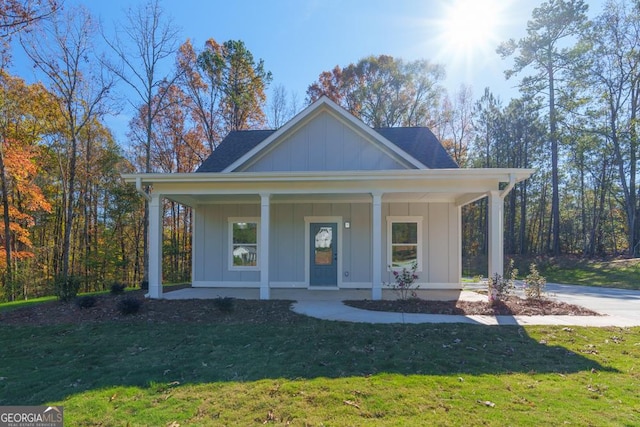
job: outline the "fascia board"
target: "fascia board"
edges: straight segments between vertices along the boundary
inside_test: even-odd
[[[509,181],[511,175],[515,175],[517,182],[527,179],[534,173],[536,169],[494,168],[471,168],[467,169],[433,169],[411,170],[359,171],[282,172],[245,172],[223,173],[212,172],[190,173],[154,173],[122,174],[123,179],[129,183],[135,183],[138,179],[144,184],[150,184],[166,182],[183,182],[187,183],[208,182],[245,182],[268,181],[332,181],[341,180],[364,181],[374,179],[396,180],[417,179],[448,179],[457,180],[480,179],[490,179],[500,183]]]

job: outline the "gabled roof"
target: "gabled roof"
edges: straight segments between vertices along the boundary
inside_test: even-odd
[[[431,169],[458,168],[457,164],[449,155],[433,133],[427,127],[389,127],[387,128],[374,128],[374,130],[422,163],[426,167]]]
[[[258,145],[276,131],[274,130],[248,130],[246,131],[233,131],[229,133],[213,152],[199,167],[195,172],[221,172],[240,158]]]
[[[422,163],[428,169],[458,168],[457,164],[448,154],[432,132],[428,128],[420,127],[405,127],[401,128],[373,128],[376,132]],[[203,162],[196,172],[221,172],[274,133],[274,130],[246,130],[230,132],[211,155]]]
[[[230,132],[209,157],[201,165],[195,172],[231,172],[267,147],[273,142],[312,116],[323,108],[335,112],[363,132],[369,135],[380,144],[401,157],[418,169],[425,168],[431,169],[454,168],[458,167],[431,131],[423,127],[385,128],[370,128],[326,97],[322,97],[281,128],[277,130],[258,130],[236,131]]]

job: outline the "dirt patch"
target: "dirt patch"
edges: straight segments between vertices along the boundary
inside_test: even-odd
[[[79,308],[75,302],[66,303],[55,301],[29,306],[6,312],[0,314],[0,324],[21,325],[39,325],[80,324],[109,321],[145,321],[159,323],[219,323],[234,324],[243,323],[262,324],[271,323],[286,324],[299,321],[300,316],[290,310],[291,301],[276,300],[264,301],[234,299],[230,307],[226,305],[222,307],[214,300],[156,300],[144,299],[144,291],[134,291],[121,295],[101,295],[96,297],[96,306],[89,308]],[[122,315],[118,308],[118,303],[124,298],[136,298],[142,302],[140,310],[137,314]]]
[[[516,297],[509,297],[508,299],[492,304],[480,301],[437,301],[416,299],[389,301],[385,300],[379,301],[364,300],[360,301],[345,301],[345,304],[356,308],[377,311],[455,315],[523,315],[527,316],[540,315],[600,316],[600,314],[583,307],[547,299],[537,300],[529,300]]]

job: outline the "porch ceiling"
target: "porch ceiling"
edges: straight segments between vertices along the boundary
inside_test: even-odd
[[[371,193],[321,194],[272,194],[271,199],[271,204],[289,203],[372,203]],[[475,200],[484,197],[487,193],[467,193],[457,192],[439,193],[429,192],[413,193],[385,193],[382,197],[382,202],[400,202],[431,203],[438,202],[445,203],[454,202],[470,196]],[[260,195],[227,195],[205,194],[196,195],[184,194],[173,194],[164,196],[168,199],[188,206],[232,203],[236,204],[247,203],[260,203]]]

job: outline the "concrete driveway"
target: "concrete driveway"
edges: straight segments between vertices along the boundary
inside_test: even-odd
[[[611,316],[618,316],[631,319],[635,319],[640,326],[640,291],[611,288],[591,287],[587,286],[556,284],[550,283],[546,285],[546,290],[549,297],[568,303],[582,306],[603,314]]]

